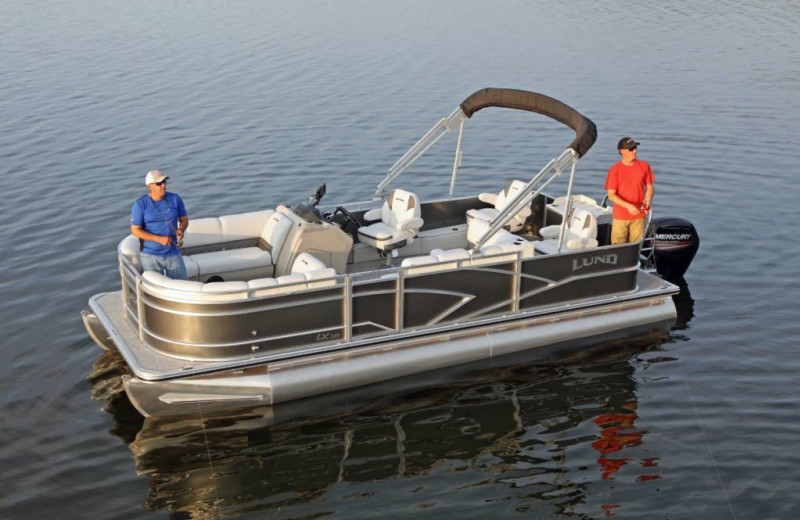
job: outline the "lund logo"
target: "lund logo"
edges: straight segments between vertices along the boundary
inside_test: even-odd
[[[573,259],[572,264],[572,271],[575,271],[584,267],[600,264],[613,265],[617,264],[618,254],[608,254],[605,255],[590,257],[579,259]]]
[[[340,334],[338,332],[334,333],[335,332],[325,332],[321,333],[318,333],[316,337],[316,341],[326,341],[339,339]]]

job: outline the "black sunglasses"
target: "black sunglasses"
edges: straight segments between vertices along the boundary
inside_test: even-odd
[[[153,183],[157,186],[161,186],[166,184],[167,180],[166,179],[159,182]]]

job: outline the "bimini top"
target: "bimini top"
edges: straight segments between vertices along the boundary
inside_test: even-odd
[[[477,111],[487,107],[501,107],[529,111],[541,114],[556,120],[576,131],[576,137],[569,146],[580,157],[584,156],[593,145],[597,137],[597,130],[595,125],[592,121],[564,103],[545,95],[523,90],[495,88],[486,88],[473,93],[460,104],[461,109],[467,117],[471,117]]]

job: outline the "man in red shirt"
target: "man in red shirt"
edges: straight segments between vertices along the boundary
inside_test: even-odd
[[[639,241],[643,238],[645,217],[649,211],[654,192],[653,185],[654,177],[649,164],[636,158],[638,142],[634,141],[631,137],[624,137],[618,143],[618,151],[622,159],[609,169],[605,185],[608,195],[608,199],[614,203],[611,237],[611,244],[616,244]]]

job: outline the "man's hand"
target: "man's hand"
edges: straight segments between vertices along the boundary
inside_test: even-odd
[[[170,236],[159,236],[157,242],[161,244],[161,245],[168,246],[172,243],[172,237]]]
[[[640,209],[634,205],[629,203],[627,208],[631,215],[636,216],[640,214]]]

